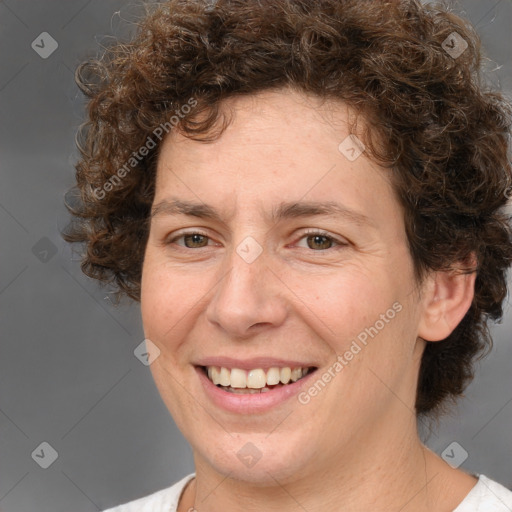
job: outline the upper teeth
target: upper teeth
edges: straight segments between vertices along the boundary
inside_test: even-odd
[[[281,368],[275,367],[270,368],[267,372],[260,368],[247,371],[236,368],[229,369],[224,367],[208,366],[207,369],[208,376],[212,382],[216,385],[226,386],[234,388],[247,388],[258,389],[263,388],[268,385],[285,384],[296,381],[308,373],[309,368],[295,368],[285,367]]]

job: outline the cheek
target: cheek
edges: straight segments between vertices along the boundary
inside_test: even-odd
[[[178,373],[182,366],[180,359],[186,359],[186,355],[180,347],[190,331],[190,320],[193,316],[193,307],[198,301],[201,294],[200,290],[191,286],[190,277],[186,278],[178,272],[170,272],[165,263],[148,253],[144,262],[141,284],[141,312],[145,337],[157,345],[160,350],[160,356],[149,366],[156,385],[170,412],[177,421],[182,422],[182,411],[192,409],[189,401],[189,395],[183,392],[182,384],[184,376]]]
[[[171,340],[176,337],[170,335],[170,330],[178,330],[181,323],[186,323],[187,315],[198,301],[202,293],[200,286],[191,286],[191,277],[166,268],[165,262],[160,262],[149,253],[144,262],[141,285],[141,308],[142,320],[146,337],[161,342]]]
[[[305,318],[310,318],[315,325],[314,330],[321,334],[326,341],[331,340],[329,344],[335,349],[342,349],[346,343],[367,327],[373,324],[379,319],[379,315],[385,313],[397,299],[399,291],[393,287],[388,276],[383,272],[378,272],[354,264],[346,266],[326,275],[295,275],[288,273],[286,284],[294,293],[298,300],[297,304],[301,309]]]

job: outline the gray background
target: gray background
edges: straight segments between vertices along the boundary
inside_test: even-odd
[[[109,292],[81,274],[77,257],[58,235],[68,221],[63,205],[64,195],[74,181],[74,134],[83,117],[83,100],[74,83],[73,72],[78,63],[96,52],[100,44],[132,33],[139,8],[134,3],[117,0],[62,1],[0,0],[0,234],[0,347],[0,510],[4,512],[86,512],[104,509],[166,487],[193,470],[191,451],[175,426],[155,389],[149,369],[136,360],[132,351],[144,340],[138,305],[113,306]],[[510,365],[512,358],[512,313],[507,302],[505,321],[493,329],[496,344],[491,355],[479,365],[477,377],[458,407],[430,434],[428,445],[439,454],[455,440],[469,453],[461,468],[486,474],[512,488],[512,383]],[[451,5],[478,26],[488,57],[488,80],[510,93],[512,89],[512,1],[464,0]],[[56,51],[44,60],[31,46],[46,31],[59,43]],[[50,456],[48,449],[35,449],[45,441],[59,453],[55,462],[45,470],[37,464]],[[44,52],[51,48],[47,38]]]

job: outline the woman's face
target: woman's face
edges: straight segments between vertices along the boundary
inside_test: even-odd
[[[405,236],[403,213],[389,182],[389,172],[371,162],[348,135],[347,121],[350,111],[341,103],[325,103],[285,89],[226,101],[234,110],[235,118],[220,138],[212,143],[192,141],[174,132],[164,140],[159,157],[155,199],[143,269],[141,305],[145,334],[161,351],[150,367],[161,396],[194,451],[196,466],[259,484],[284,482],[357,460],[361,447],[374,452],[385,449],[385,440],[399,437],[406,425],[413,425],[417,375],[423,346],[417,339],[423,308],[413,276],[413,267]],[[219,388],[205,375],[209,367],[211,376],[225,386]]]

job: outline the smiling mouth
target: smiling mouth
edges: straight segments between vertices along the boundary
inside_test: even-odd
[[[284,367],[272,367],[267,370],[260,368],[253,369],[248,371],[236,368],[229,368],[214,366],[200,366],[201,369],[212,383],[224,391],[237,394],[245,394],[264,393],[296,382],[300,380],[317,369],[316,367],[300,367],[296,368]]]

